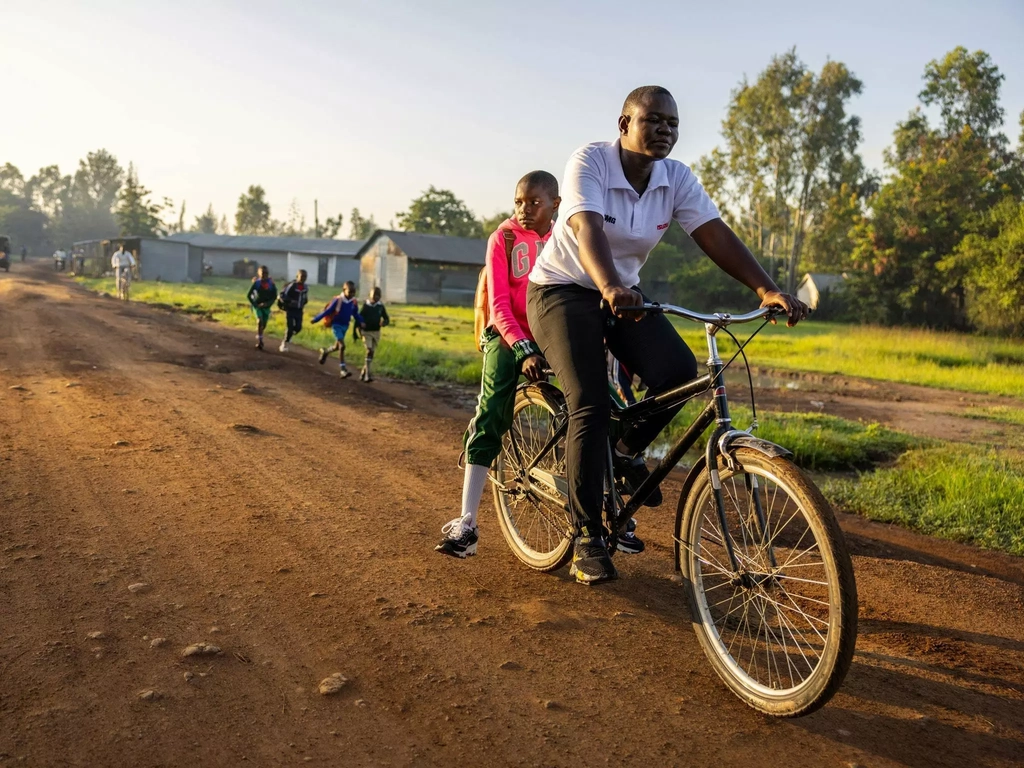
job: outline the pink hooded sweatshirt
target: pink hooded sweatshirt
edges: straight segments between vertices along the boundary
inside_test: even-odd
[[[529,275],[537,258],[551,234],[551,229],[544,237],[531,230],[524,229],[512,216],[501,224],[488,240],[486,263],[490,306],[490,325],[496,329],[508,345],[517,351],[517,360],[531,347],[533,353],[538,351],[528,324],[526,302]],[[503,229],[512,231],[516,238],[511,253],[511,265],[506,255],[506,244]]]

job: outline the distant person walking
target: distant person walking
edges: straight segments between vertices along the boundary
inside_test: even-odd
[[[278,294],[276,286],[269,276],[269,272],[267,266],[261,265],[257,271],[257,275],[253,280],[247,295],[253,313],[257,319],[257,338],[256,349],[263,350],[264,346],[264,332],[269,321],[271,310]]]
[[[319,363],[323,365],[331,353],[338,350],[340,358],[340,377],[344,379],[351,375],[346,366],[345,359],[345,344],[344,340],[353,318],[360,327],[364,327],[364,322],[358,308],[358,304],[355,298],[355,284],[351,281],[347,281],[343,287],[342,293],[337,296],[317,315],[313,318],[312,323],[323,321],[325,326],[331,328],[336,342],[330,348],[320,348],[319,353]]]
[[[27,248],[26,246],[22,246],[20,253],[21,259],[22,264],[26,261],[27,257]]]
[[[308,301],[308,288],[306,284],[307,274],[306,270],[299,270],[295,279],[285,285],[278,298],[278,306],[285,311],[286,319],[286,338],[282,341],[279,350],[286,353],[288,342],[302,330],[303,311]]]
[[[374,358],[375,352],[380,342],[382,328],[391,322],[384,304],[381,301],[381,291],[379,287],[373,287],[369,298],[363,305],[361,311],[364,327],[361,333],[365,348],[365,356],[364,365],[359,378],[365,382],[373,381],[371,366]]]

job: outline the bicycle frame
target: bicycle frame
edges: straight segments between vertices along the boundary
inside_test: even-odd
[[[700,315],[677,307],[646,304],[636,310],[648,312],[666,312],[704,323],[708,352],[707,373],[685,384],[623,408],[613,404],[612,420],[619,422],[623,431],[653,415],[675,408],[702,393],[711,390],[712,398],[623,507],[615,509],[616,494],[612,493],[611,523],[618,534],[624,533],[629,520],[634,516],[652,490],[659,485],[710,426],[715,425],[706,447],[705,460],[710,473],[721,530],[726,533],[724,542],[733,571],[739,574],[742,570],[734,549],[725,515],[725,507],[718,467],[719,458],[725,454],[728,465],[732,466],[732,460],[728,453],[729,442],[739,437],[751,438],[749,432],[733,429],[724,379],[725,366],[718,352],[717,332],[732,322],[747,322],[770,315],[771,310],[764,309],[734,318],[728,314]],[[762,542],[766,545],[771,539],[756,479],[746,476],[745,483],[753,502],[754,512]],[[568,416],[562,422],[531,462],[524,462],[518,457],[528,479],[538,463],[567,432]],[[611,441],[609,441],[608,454],[609,487],[614,487],[611,465]],[[780,454],[788,452],[764,441],[757,441],[777,449]],[[769,560],[774,564],[774,554],[769,546]]]

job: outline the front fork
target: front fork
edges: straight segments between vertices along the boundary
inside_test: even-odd
[[[724,365],[719,355],[716,335],[719,327],[710,323],[705,325],[707,343],[709,355],[707,365],[712,379],[713,399],[716,416],[716,426],[707,444],[706,451],[706,462],[710,475],[717,514],[724,543],[733,573],[739,575],[742,570],[727,523],[722,485],[717,462],[724,452],[731,467],[733,463],[727,451],[728,445],[722,438],[732,431],[732,421],[730,416],[724,379]],[[763,507],[757,477],[744,472],[744,479],[748,498],[753,499],[754,514],[761,546],[766,550],[770,564],[775,567],[776,563],[767,519]],[[739,525],[746,525],[741,517]],[[737,509],[737,514],[742,516],[741,510]]]

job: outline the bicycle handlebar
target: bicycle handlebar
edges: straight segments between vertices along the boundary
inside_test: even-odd
[[[620,307],[617,312],[628,313],[668,314],[678,316],[696,322],[724,327],[731,324],[751,322],[766,317],[773,317],[784,313],[784,308],[776,306],[764,307],[749,313],[738,315],[726,313],[703,314],[694,312],[685,308],[667,304],[655,303],[645,303],[641,306]]]

